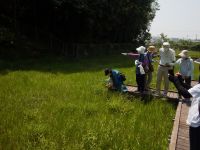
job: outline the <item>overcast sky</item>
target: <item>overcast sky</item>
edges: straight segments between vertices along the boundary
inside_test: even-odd
[[[151,29],[150,31],[153,36],[158,36],[161,32],[169,36],[167,37],[172,37],[196,39],[196,35],[199,40],[200,38],[200,0],[158,0],[158,2],[160,6],[160,10],[157,11],[154,19],[151,25]]]

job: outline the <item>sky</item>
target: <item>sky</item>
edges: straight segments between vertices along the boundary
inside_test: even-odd
[[[150,33],[154,36],[158,36],[161,34],[159,33],[164,33],[166,35],[170,38],[174,38],[191,39],[200,39],[200,0],[158,0],[158,2],[160,6],[159,10],[156,12],[156,16],[151,24]]]

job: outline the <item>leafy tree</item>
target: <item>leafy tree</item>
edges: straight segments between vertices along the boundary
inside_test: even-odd
[[[159,6],[156,0],[41,0],[7,0],[0,2],[0,14],[1,25],[17,35],[23,35],[37,41],[41,39],[48,39],[51,37],[69,43],[113,43],[117,42],[121,43],[128,42],[143,43],[145,40],[150,38],[149,28]],[[20,36],[14,36],[18,38]]]

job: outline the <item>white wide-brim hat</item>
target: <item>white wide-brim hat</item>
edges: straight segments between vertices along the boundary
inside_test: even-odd
[[[144,54],[144,53],[146,49],[144,46],[141,46],[135,49],[139,52],[138,53]]]
[[[187,58],[189,57],[188,50],[182,50],[180,54],[177,54],[182,57]]]

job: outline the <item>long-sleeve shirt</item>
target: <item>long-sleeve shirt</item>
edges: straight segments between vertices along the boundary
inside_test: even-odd
[[[200,110],[200,84],[195,85],[193,88],[192,88],[187,91],[192,95],[191,101],[192,99],[192,101],[189,111],[187,120],[187,124],[191,126],[192,127],[199,127],[200,125],[200,114],[199,116]]]
[[[148,60],[146,56],[146,54],[140,54],[138,60],[135,61],[136,69],[136,74],[141,74],[140,69],[139,65],[140,66],[141,64],[143,68],[148,67]]]
[[[133,59],[138,59],[140,54],[136,53],[135,53],[129,52],[131,53],[125,53],[126,55]]]
[[[175,64],[178,64],[180,67],[180,72],[182,75],[183,76],[191,76],[192,78],[194,67],[193,60],[190,58],[185,59],[183,58],[179,58],[176,62]]]
[[[154,62],[152,58],[153,58],[153,53],[147,52],[146,55],[148,61],[148,65],[149,64],[153,62]]]
[[[126,87],[123,83],[123,81],[119,71],[117,70],[112,70],[111,76],[110,77],[115,88],[119,91],[123,92],[127,92],[127,88]]]
[[[159,61],[160,65],[164,65],[165,66],[167,64],[171,65],[172,66],[173,66],[175,61],[176,61],[175,52],[173,49],[170,49],[166,51],[165,52],[164,48],[160,48],[159,52],[160,54],[160,63]]]

